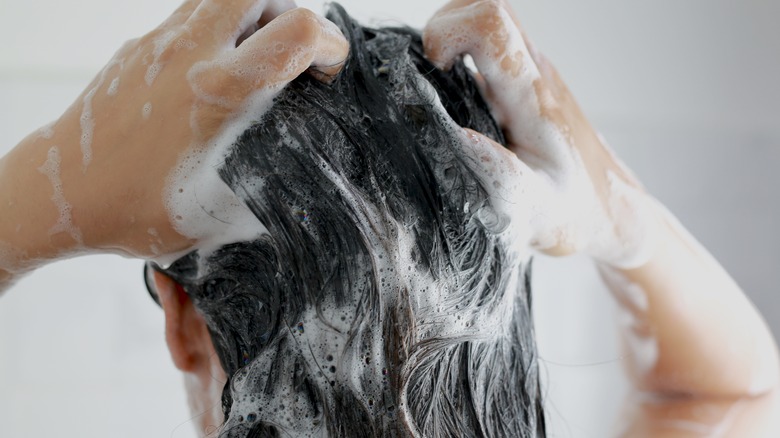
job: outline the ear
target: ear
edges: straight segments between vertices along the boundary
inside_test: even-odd
[[[182,371],[196,374],[208,370],[210,357],[213,353],[213,345],[204,319],[197,311],[192,301],[181,285],[165,275],[155,271],[154,280],[156,287],[165,316],[165,322],[166,340],[175,366]]]

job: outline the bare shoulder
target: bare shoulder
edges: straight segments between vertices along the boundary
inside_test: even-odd
[[[698,437],[741,438],[745,437],[758,438],[780,437],[780,387],[757,397],[737,397],[701,398],[681,397],[675,398],[638,394],[630,396],[626,411],[623,416],[626,422],[620,427],[617,436],[624,438],[689,438]]]

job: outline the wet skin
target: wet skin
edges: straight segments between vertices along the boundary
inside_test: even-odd
[[[621,436],[640,437],[748,436],[769,437],[779,434],[778,358],[775,341],[760,315],[722,267],[695,241],[663,206],[651,197],[615,156],[587,120],[552,65],[528,43],[517,18],[506,1],[455,0],[443,7],[429,22],[425,33],[427,55],[445,69],[457,55],[471,54],[482,76],[485,91],[498,113],[516,156],[504,155],[504,166],[514,166],[522,177],[547,194],[540,205],[525,205],[546,213],[543,225],[533,224],[530,245],[551,254],[587,253],[595,259],[629,323],[622,326],[627,369],[635,388],[615,433]],[[574,192],[580,200],[575,204],[560,206],[571,201]],[[518,203],[535,199],[517,197]]]
[[[780,400],[777,387],[778,365],[776,345],[763,320],[723,268],[651,197],[601,140],[550,63],[529,44],[516,16],[505,1],[456,0],[447,4],[430,21],[425,32],[426,55],[444,69],[458,56],[470,53],[480,70],[485,91],[511,142],[511,154],[477,133],[469,132],[476,156],[519,177],[521,190],[506,185],[519,209],[534,212],[518,242],[556,256],[580,252],[594,257],[629,322],[623,328],[628,373],[635,387],[616,434],[633,437],[779,436]],[[46,130],[30,135],[0,161],[0,289],[16,276],[58,259],[89,253],[112,252],[142,258],[154,256],[154,250],[173,254],[197,243],[177,230],[164,201],[167,179],[189,147],[204,148],[257,91],[276,90],[314,65],[314,74],[323,78],[336,73],[347,52],[346,42],[319,17],[288,2],[189,0],[158,28],[142,38],[127,42],[69,109]],[[219,396],[224,379],[202,318],[170,280],[158,274],[155,279],[166,316],[166,336],[175,364],[187,373],[193,410],[200,413],[199,430],[206,434],[220,424]],[[54,147],[59,155],[58,176],[67,210],[55,201],[57,189],[50,174],[41,171]],[[66,212],[71,229],[53,228]],[[654,347],[637,348],[637,339]]]

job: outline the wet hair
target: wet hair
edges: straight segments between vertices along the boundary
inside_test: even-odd
[[[468,69],[459,61],[449,73],[438,70],[423,57],[420,34],[408,28],[365,28],[354,22],[339,5],[332,6],[327,17],[340,27],[352,46],[345,67],[330,85],[305,75],[292,82],[276,99],[273,106],[239,137],[218,174],[267,228],[268,233],[254,241],[226,245],[208,255],[192,252],[162,271],[181,284],[206,322],[228,380],[222,395],[225,418],[219,437],[331,436],[544,437],[545,432],[530,300],[530,266],[502,234],[512,221],[492,207],[490,189],[476,171],[460,126],[471,128],[503,143],[504,138]]]

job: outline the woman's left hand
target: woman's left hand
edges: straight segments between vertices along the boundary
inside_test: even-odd
[[[516,211],[529,211],[532,233],[527,237],[530,245],[545,252],[557,255],[584,252],[603,262],[624,267],[640,264],[652,249],[650,242],[656,215],[647,214],[651,200],[638,182],[613,154],[588,121],[552,65],[528,43],[518,21],[505,0],[454,0],[437,12],[425,28],[424,45],[428,58],[441,68],[448,68],[460,55],[471,55],[481,75],[484,92],[507,136],[510,149],[517,157],[504,155],[505,165],[514,168],[521,177],[514,194],[508,194],[518,205]],[[476,137],[485,155],[495,155],[499,145],[485,146],[489,139]]]

